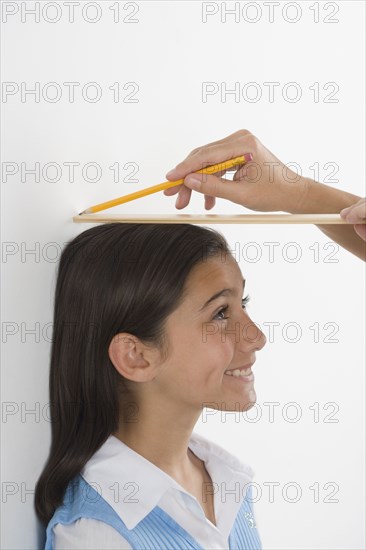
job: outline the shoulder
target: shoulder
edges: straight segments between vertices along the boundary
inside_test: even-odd
[[[54,535],[54,547],[58,550],[80,549],[87,550],[99,550],[103,549],[113,550],[117,549],[122,550],[131,550],[131,545],[112,527],[108,524],[95,519],[81,518],[70,524],[56,524],[53,529]]]

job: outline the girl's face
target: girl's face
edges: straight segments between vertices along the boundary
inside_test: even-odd
[[[251,320],[242,304],[244,288],[242,274],[234,258],[229,254],[223,254],[196,265],[191,272],[186,282],[186,295],[181,305],[166,319],[166,334],[168,341],[168,357],[160,366],[159,372],[154,381],[166,399],[171,399],[176,404],[181,403],[201,411],[203,407],[231,411],[245,411],[254,405],[256,398],[254,387],[254,377],[251,367],[256,360],[255,353],[265,345],[266,339],[263,333]],[[240,376],[233,376],[234,369],[244,371]]]

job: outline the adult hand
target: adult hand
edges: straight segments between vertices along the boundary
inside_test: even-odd
[[[307,193],[309,181],[287,167],[276,157],[248,130],[240,130],[223,139],[195,149],[180,163],[172,170],[165,175],[171,181],[183,178],[185,183],[163,191],[166,197],[179,193],[175,206],[179,209],[186,207],[190,201],[192,188],[205,195],[205,210],[211,210],[215,204],[215,197],[225,198],[255,211],[270,211],[301,212],[301,204]],[[237,167],[232,181],[222,177],[226,171],[221,171],[214,175],[192,173],[206,166],[219,163],[250,152],[253,156],[253,160]]]
[[[348,207],[343,209],[340,213],[341,217],[345,219],[349,223],[354,224],[354,230],[362,239],[366,241],[366,224],[361,222],[365,222],[366,218],[366,198],[362,198],[354,204]]]

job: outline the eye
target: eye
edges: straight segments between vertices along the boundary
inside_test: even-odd
[[[221,315],[224,315],[228,308],[228,306],[225,306],[218,311],[213,318],[215,320],[219,320],[221,321],[226,319],[229,317],[221,317]]]
[[[213,319],[216,320],[225,320],[229,318],[224,316],[223,316],[227,310],[229,306],[224,306],[226,307],[221,308],[215,315]],[[250,300],[250,298],[248,294],[246,297],[244,297],[241,301],[243,310],[244,309],[246,309],[246,306]]]

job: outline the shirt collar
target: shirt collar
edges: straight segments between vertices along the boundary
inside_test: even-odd
[[[121,518],[129,529],[133,529],[158,503],[164,494],[169,490],[178,491],[192,498],[190,494],[177,482],[167,474],[114,436],[110,435],[105,442],[88,461],[81,472],[84,479],[96,489]],[[199,434],[192,432],[189,445],[194,454],[203,460],[213,482],[230,481],[234,475],[238,475],[244,483],[249,483],[253,477],[254,473],[251,467],[242,462],[223,448]]]

